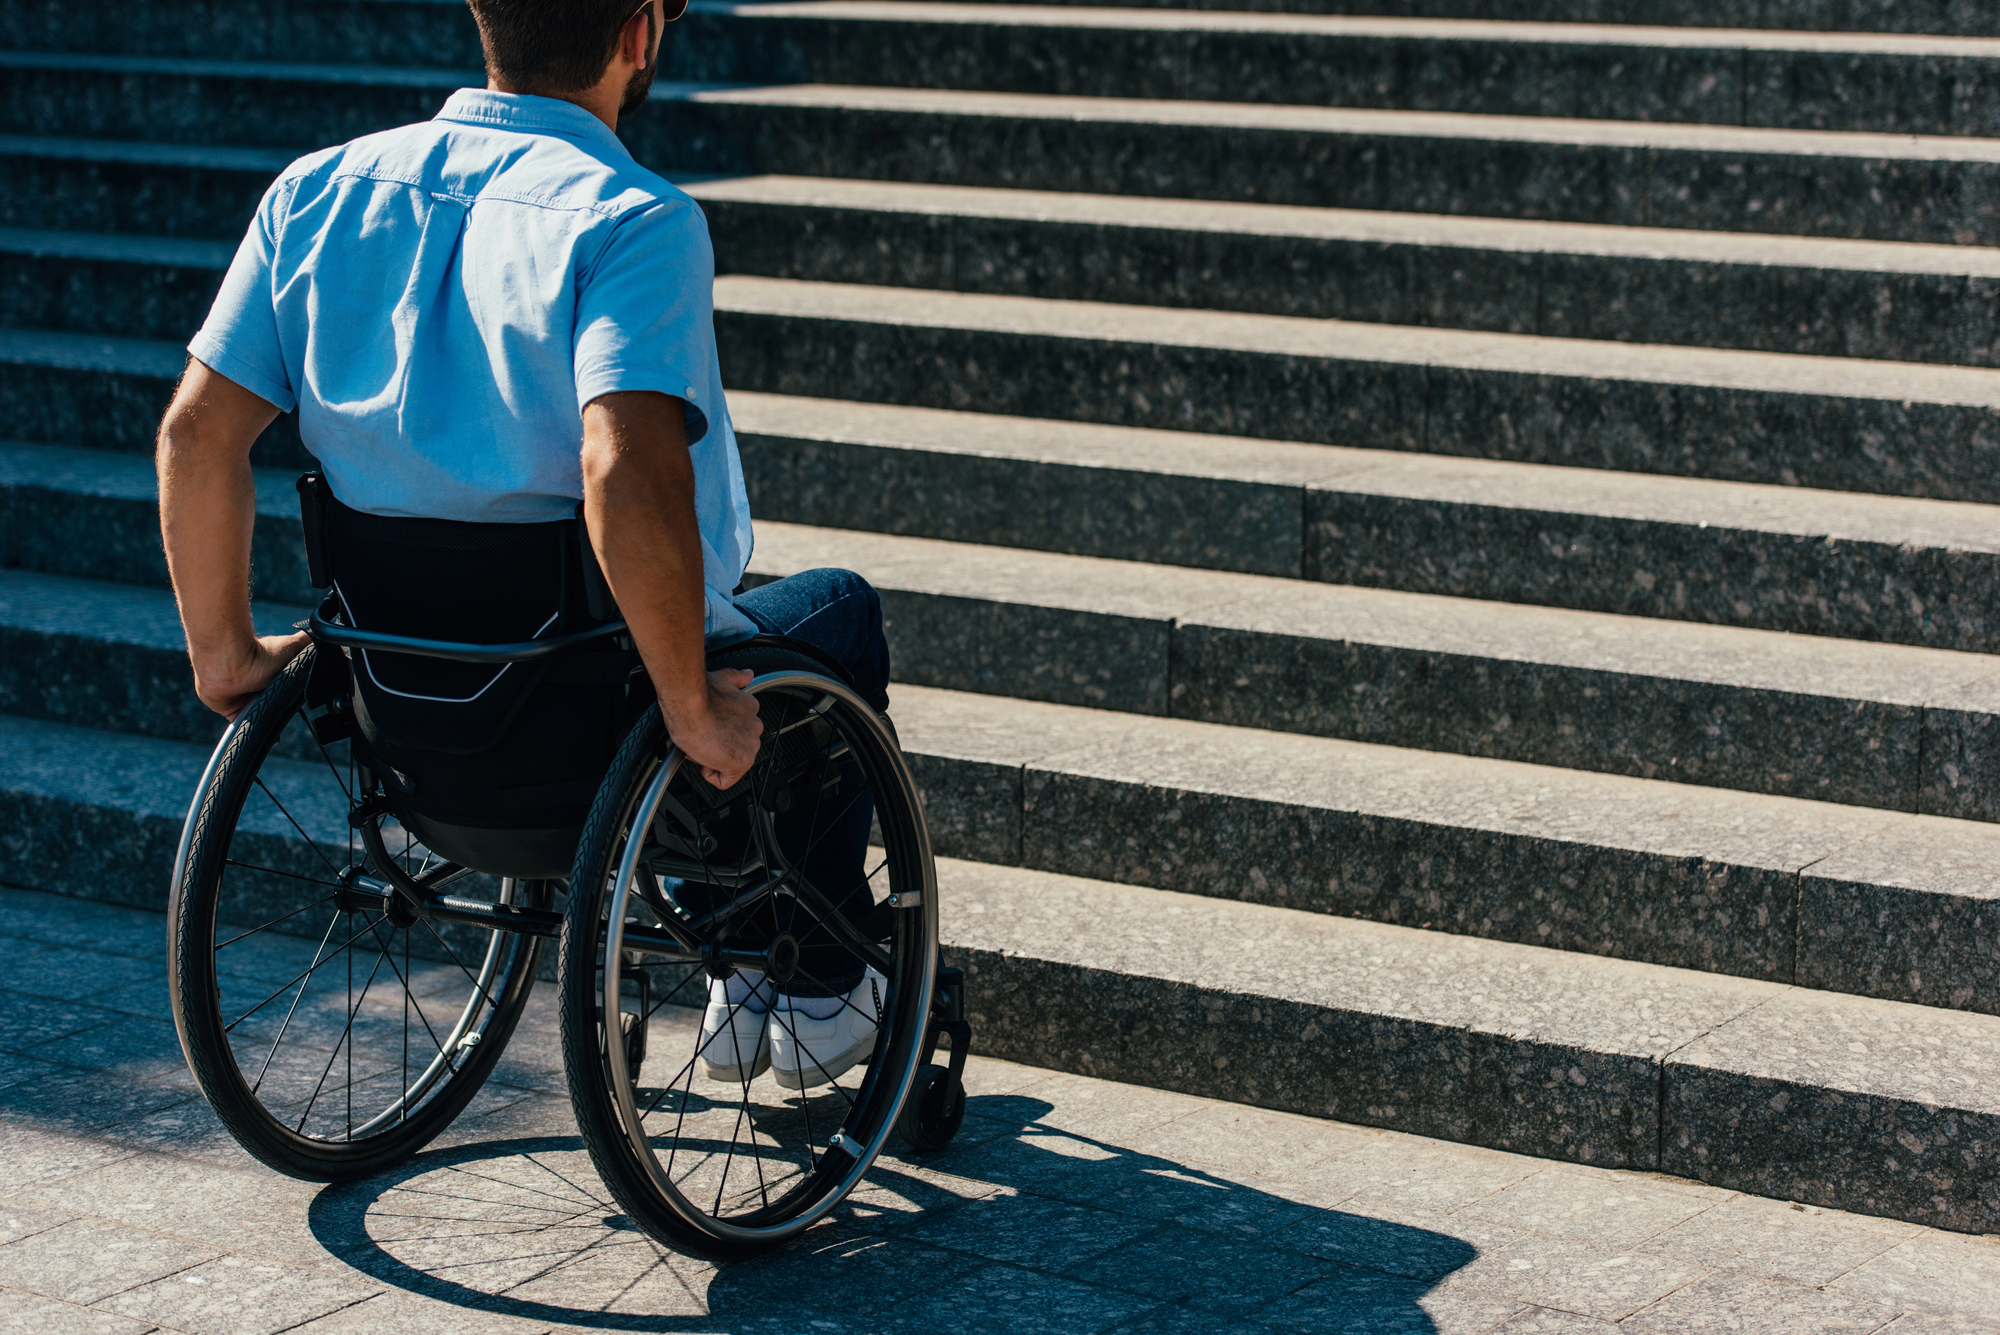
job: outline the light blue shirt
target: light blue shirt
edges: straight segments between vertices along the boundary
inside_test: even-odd
[[[712,322],[713,257],[705,219],[691,198],[636,162],[615,135],[589,111],[557,99],[463,89],[432,120],[365,137],[293,162],[267,191],[190,354],[284,411],[298,407],[301,436],[341,501],[370,514],[521,523],[568,518],[581,496],[582,406],[609,391],[656,390],[684,401],[702,543],[709,638],[737,638],[756,628],[730,601],[753,544],[747,494],[721,383]]]

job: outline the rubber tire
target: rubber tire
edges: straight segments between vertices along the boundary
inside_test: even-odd
[[[920,1071],[899,1115],[897,1125],[898,1133],[912,1149],[921,1153],[935,1152],[947,1147],[960,1129],[966,1112],[967,1096],[962,1082],[952,1079],[949,1067],[933,1064]]]
[[[214,964],[215,889],[235,825],[263,760],[299,707],[315,650],[309,647],[287,666],[224,737],[221,758],[193,813],[185,875],[170,889],[168,954],[170,1007],[190,1071],[220,1121],[245,1151],[280,1174],[306,1181],[339,1182],[370,1176],[402,1162],[444,1131],[477,1093],[501,1057],[521,1016],[536,977],[542,946],[540,938],[527,938],[499,989],[498,1003],[470,1060],[407,1121],[364,1141],[344,1145],[300,1135],[273,1118],[252,1093],[237,1066],[225,1031]]]

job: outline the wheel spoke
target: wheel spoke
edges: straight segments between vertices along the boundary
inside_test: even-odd
[[[267,930],[279,923],[332,901],[337,896],[329,895],[243,932],[223,942],[217,944],[212,948],[217,952],[250,936]],[[225,865],[232,866],[249,866],[232,860]],[[269,870],[264,868],[251,868],[260,871]],[[326,884],[323,882],[313,882],[317,884]]]
[[[373,983],[382,962],[388,958],[388,952],[384,951],[379,956],[363,986],[361,994],[347,1012],[341,1038],[329,1057],[311,1096],[294,1129],[301,1134],[334,1063],[344,1047],[349,1054],[347,1088],[350,1100],[353,1086],[352,1073],[352,1038],[353,1020]],[[349,1135],[351,1140],[351,1112]]]
[[[299,989],[271,1046],[251,1088],[253,1095],[259,1090],[273,1060],[288,1030],[310,980],[311,968],[301,981]],[[314,968],[318,964],[324,951],[343,915],[337,911],[330,920],[315,955]]]
[[[337,879],[341,876],[342,872],[326,855],[264,782],[261,775],[257,775],[254,781],[256,785],[266,796]]]

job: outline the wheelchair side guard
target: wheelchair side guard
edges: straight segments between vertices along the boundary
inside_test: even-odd
[[[925,1037],[919,1071],[898,1117],[898,1130],[909,1145],[920,1153],[945,1149],[961,1127],[967,1102],[962,1076],[971,1045],[971,1027],[964,1013],[964,971],[941,965],[937,970],[928,1030]],[[950,1037],[948,1064],[941,1067],[933,1061],[939,1037]]]

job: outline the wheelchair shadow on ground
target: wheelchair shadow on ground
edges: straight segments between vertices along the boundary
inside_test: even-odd
[[[1164,1299],[1190,1298],[1207,1310],[1179,1309],[1211,1328],[1293,1290],[1309,1290],[1290,1327],[1432,1335],[1437,1328],[1417,1300],[1478,1253],[1471,1244],[1447,1234],[1304,1203],[1226,1175],[1041,1124],[1051,1104],[1004,1094],[970,1099],[966,1144],[918,1161],[883,1156],[857,1193],[801,1239],[760,1257],[718,1264],[659,1246],[624,1218],[603,1191],[575,1134],[526,1137],[429,1151],[379,1178],[324,1189],[310,1206],[310,1230],[329,1253],[380,1283],[472,1311],[585,1329],[730,1332],[981,1328],[974,1311],[1012,1289],[1059,1286],[1023,1271],[992,1270],[997,1261],[1095,1286],[1110,1317],[1089,1324],[1103,1329]],[[1189,1276],[1205,1270],[1215,1284],[1189,1291]],[[1035,1329],[1066,1329],[1044,1312]],[[901,1315],[888,1304],[915,1291]],[[1286,1246],[1265,1238],[1291,1229]]]

